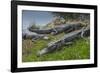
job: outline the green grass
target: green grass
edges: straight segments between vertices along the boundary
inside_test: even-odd
[[[60,34],[56,36],[47,35],[51,38],[48,40],[46,40],[40,39],[34,42],[33,42],[30,40],[23,40],[23,46],[22,50],[23,52],[22,57],[22,61],[25,62],[41,61],[48,61],[63,60],[69,60],[84,59],[89,59],[90,57],[90,43],[83,39],[78,39],[74,41],[73,40],[73,44],[68,46],[63,46],[62,45],[61,50],[55,51],[51,53],[49,53],[39,57],[37,57],[37,52],[42,49],[46,47],[47,47],[47,43],[51,42],[49,41],[53,41],[57,40],[65,34],[63,33]]]

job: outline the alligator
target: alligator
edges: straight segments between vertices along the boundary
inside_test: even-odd
[[[80,23],[76,23],[78,24],[64,24],[57,27],[57,25],[55,28],[45,29],[35,29],[29,28],[28,27],[29,31],[34,32],[40,34],[51,34],[55,35],[58,34],[62,32],[68,32],[66,33],[76,30],[80,29],[84,26]]]
[[[78,30],[74,31],[71,32],[67,34],[63,37],[57,41],[53,43],[50,45],[49,45],[45,48],[37,52],[37,56],[41,56],[48,53],[52,52],[56,50],[61,49],[61,47],[65,45],[67,43],[71,42],[77,38],[84,37],[85,36],[89,36],[90,28],[88,27],[84,28],[82,28]]]

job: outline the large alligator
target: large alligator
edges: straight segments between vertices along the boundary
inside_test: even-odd
[[[82,29],[71,32],[67,34],[59,40],[55,42],[50,45],[48,45],[48,47],[43,49],[39,51],[38,50],[37,56],[40,56],[45,54],[48,53],[52,52],[59,49],[64,45],[67,43],[71,42],[77,38],[87,36],[89,36],[90,28],[88,27],[84,28],[82,28]]]
[[[58,26],[54,28],[48,29],[35,29],[29,28],[29,31],[38,33],[39,34],[54,34],[52,35],[58,34],[62,32],[68,32],[80,29],[84,26],[80,23],[76,23],[78,24],[65,24]]]

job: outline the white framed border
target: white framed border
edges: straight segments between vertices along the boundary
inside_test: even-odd
[[[48,66],[52,66],[67,65],[71,65],[86,64],[94,64],[94,35],[93,37],[94,33],[94,10],[92,9],[84,9],[70,8],[65,8],[55,7],[51,7],[37,6],[30,6],[18,5],[17,10],[18,10],[17,14],[18,12],[17,16],[18,24],[17,23],[18,27],[17,29],[18,35],[17,34],[18,39],[17,42],[18,40],[17,48],[18,46],[17,53],[17,62],[18,66],[17,64],[18,68],[35,67],[39,67]],[[78,60],[68,60],[64,61],[66,60],[62,61],[52,61],[38,62],[22,62],[22,10],[30,10],[45,11],[60,12],[68,12],[83,13],[90,13],[90,59]]]

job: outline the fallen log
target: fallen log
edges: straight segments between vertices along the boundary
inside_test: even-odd
[[[48,53],[52,52],[59,49],[67,43],[71,42],[77,38],[78,38],[84,35],[84,36],[88,34],[86,33],[90,31],[90,28],[83,29],[82,27],[82,29],[75,31],[71,32],[67,34],[63,37],[57,41],[49,45],[48,46],[48,47],[43,49],[39,51],[38,50],[37,56],[40,56],[45,54]]]
[[[35,29],[29,28],[29,31],[38,33],[39,34],[51,34],[55,35],[60,33],[63,32],[69,32],[80,29],[84,26],[80,23],[76,23],[78,24],[64,24],[60,26],[54,28],[48,29]]]

